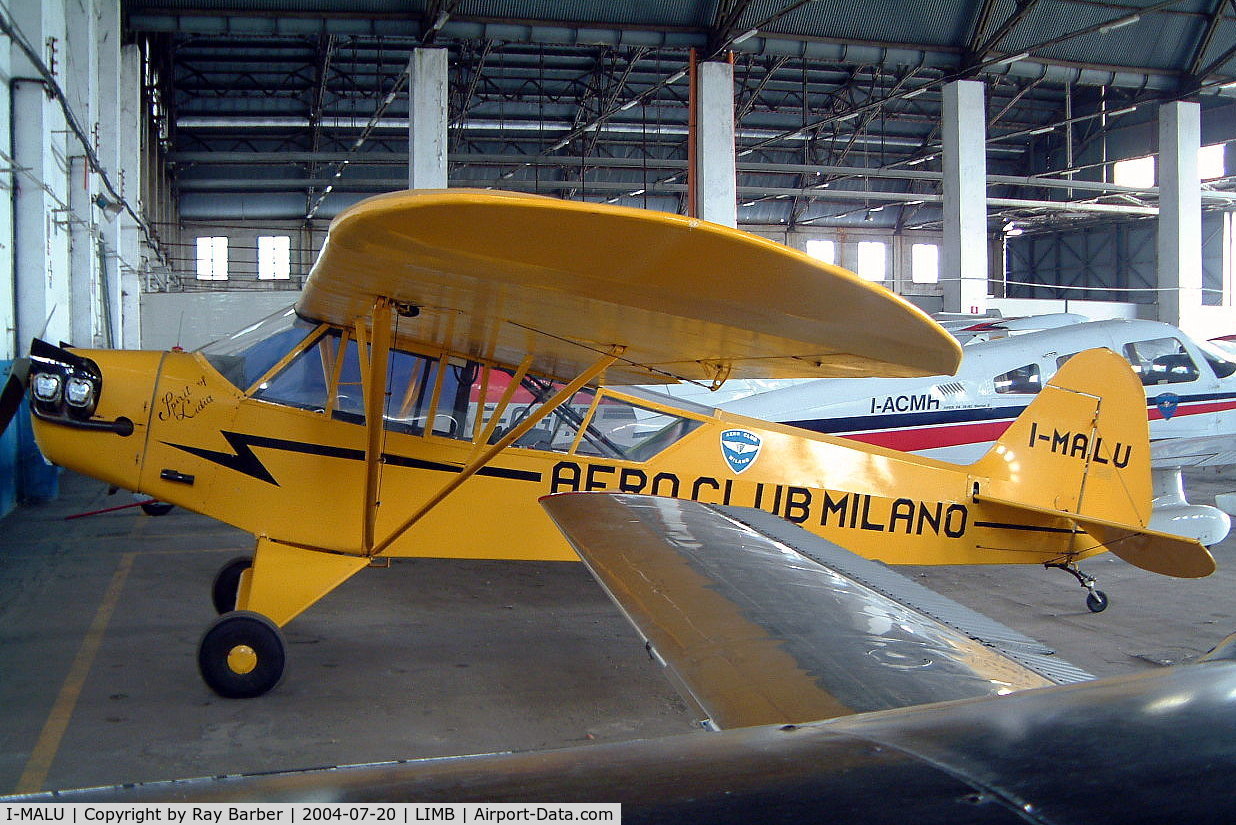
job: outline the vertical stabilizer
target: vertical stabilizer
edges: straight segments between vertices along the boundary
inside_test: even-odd
[[[1152,497],[1148,427],[1143,388],[1125,360],[1107,349],[1094,349],[1073,356],[982,459],[974,465],[975,501],[1033,512],[1043,521],[1070,522],[1077,531],[1074,552],[1088,554],[1100,546],[1139,567],[1163,574],[1182,577],[1202,577],[1215,570],[1214,557],[1196,540],[1148,530]]]

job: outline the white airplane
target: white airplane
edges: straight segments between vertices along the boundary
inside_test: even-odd
[[[1214,346],[1191,339],[1174,326],[1158,322],[1122,319],[1068,324],[965,345],[962,364],[956,375],[909,379],[829,379],[761,384],[731,382],[708,400],[727,410],[957,463],[970,463],[983,455],[1070,356],[1087,348],[1106,347],[1125,356],[1145,386],[1151,437],[1155,502],[1153,529],[1193,537],[1210,546],[1224,539],[1230,527],[1230,515],[1214,507],[1187,502],[1181,478],[1181,468],[1236,464],[1236,358]],[[676,395],[692,395],[691,390],[669,389]]]

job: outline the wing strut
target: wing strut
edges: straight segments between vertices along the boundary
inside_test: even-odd
[[[495,443],[489,446],[476,456],[441,490],[432,497],[387,537],[369,551],[367,555],[374,556],[379,555],[449,495],[504,450],[533,428],[538,423],[571,398],[585,385],[600,375],[617,361],[626,348],[614,345],[610,351],[581,373]]]
[[[386,377],[391,339],[392,308],[389,299],[381,298],[375,302],[371,316],[372,327],[370,352],[366,367],[365,408],[367,436],[365,457],[366,473],[363,507],[363,522],[362,548],[368,556],[374,545],[381,466],[382,440],[384,433],[383,407],[386,393]],[[357,329],[363,327],[358,321]]]

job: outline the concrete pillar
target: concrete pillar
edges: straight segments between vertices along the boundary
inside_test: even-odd
[[[93,211],[87,159],[83,154],[70,157],[69,194],[69,206],[72,219],[69,227],[70,241],[70,279],[71,333],[69,341],[78,347],[90,347],[102,343],[95,337],[98,305],[95,272],[97,257],[95,253]]]
[[[1179,326],[1187,326],[1200,312],[1202,305],[1202,255],[1201,204],[1197,154],[1200,148],[1200,104],[1178,101],[1162,104],[1159,109],[1159,143],[1158,172],[1160,197],[1157,242],[1157,272],[1159,291],[1159,320]]]
[[[95,150],[102,167],[112,181],[119,185],[120,173],[121,72],[120,67],[121,41],[119,4],[104,1],[96,4],[97,69],[96,82],[98,93],[97,122],[98,144]],[[120,221],[104,219],[98,223],[99,235],[104,249],[99,265],[100,295],[103,304],[101,323],[102,343],[107,347],[120,346],[121,314],[121,290],[119,261]]]
[[[16,166],[24,170],[16,176],[14,222],[17,335],[20,349],[24,351],[32,337],[41,336],[54,342],[71,338],[70,299],[67,253],[67,198],[63,198],[68,170],[59,166],[57,150],[63,155],[64,120],[47,98],[42,82],[35,80],[15,80],[13,84],[13,153]],[[32,77],[29,72],[19,72],[22,77]]]
[[[94,217],[95,176],[76,137],[70,137],[69,202],[71,219],[69,227],[70,242],[71,342],[83,348],[102,344],[98,334],[100,311],[97,287],[96,227]],[[64,90],[70,109],[83,129],[90,130],[98,119],[98,39],[96,35],[95,0],[82,0],[85,13],[72,13],[65,18],[67,46],[65,50],[63,80]]]
[[[987,306],[988,253],[987,239],[985,121],[984,85],[977,81],[956,81],[943,86],[942,136],[943,154],[943,236],[940,277],[943,293],[945,312],[985,313]]]
[[[697,190],[698,216],[705,220],[732,227],[737,226],[736,171],[734,112],[733,67],[728,62],[704,62],[699,64],[697,72],[695,178]]]
[[[13,254],[13,189],[16,178],[9,163],[0,161],[0,362],[16,358],[22,351],[17,338],[16,304]],[[0,149],[9,155],[12,147],[10,81],[11,48],[0,48]],[[0,502],[0,513],[5,510]]]
[[[427,48],[415,50],[409,60],[409,188],[442,189],[448,187],[447,144],[448,104],[448,50]]]
[[[142,72],[140,49],[135,45],[127,45],[120,49],[120,80],[119,185],[123,198],[137,210],[141,212],[143,123],[140,107]],[[140,348],[140,301],[143,275],[146,267],[142,254],[141,230],[126,210],[115,217],[119,229],[118,247],[119,263],[119,305],[120,325],[116,330],[119,334],[115,346],[123,348]]]

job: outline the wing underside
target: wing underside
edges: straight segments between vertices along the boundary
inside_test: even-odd
[[[664,498],[615,494],[568,494],[544,498],[541,502],[595,576],[665,664],[680,690],[719,728],[806,721],[947,700],[988,696],[1090,677],[1054,658],[1049,650],[875,564],[764,512]]]
[[[533,373],[571,379],[603,352],[623,347],[622,359],[606,373],[604,384],[631,384],[735,378],[937,374],[957,368],[960,346],[924,313],[884,288],[783,245],[734,229],[662,212],[491,191],[455,189],[395,192],[366,200],[337,216],[296,309],[307,317],[346,325],[367,317],[376,298],[392,299],[409,309],[398,318],[394,333],[397,345],[437,348],[459,355],[513,365],[531,356]]]

